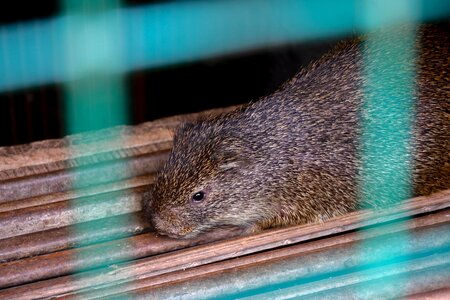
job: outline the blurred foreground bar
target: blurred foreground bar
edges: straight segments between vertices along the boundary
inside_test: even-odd
[[[87,71],[100,70],[106,74],[121,74],[135,70],[161,67],[215,57],[314,39],[343,35],[379,26],[380,19],[385,26],[412,20],[405,16],[396,1],[318,0],[314,1],[296,0],[218,0],[214,1],[177,1],[108,10],[102,13],[85,16],[77,14],[0,27],[0,92],[15,90],[27,87],[52,83],[66,83],[81,78]],[[431,21],[445,18],[450,15],[450,3],[446,0],[417,0],[411,1],[411,9],[414,13],[414,21]],[[364,5],[373,5],[375,11],[379,5],[388,6],[384,11],[390,12],[387,18],[372,18],[368,24],[360,12]]]
[[[25,299],[55,297],[92,299],[97,297],[118,298],[128,297],[165,299],[176,298],[183,299],[255,297],[262,299],[298,297],[328,299],[357,297],[370,299],[446,293],[450,287],[450,190],[408,200],[404,205],[381,211],[359,211],[323,223],[268,230],[259,234],[245,237],[217,236],[215,241],[202,237],[195,240],[177,240],[156,236],[140,213],[142,197],[170,150],[173,129],[183,120],[191,120],[206,114],[222,113],[234,108],[226,108],[196,114],[172,117],[132,127],[121,127],[54,140],[0,149],[0,299]],[[390,253],[390,258],[374,255],[372,259],[362,258],[360,244],[372,239],[380,242],[368,243],[371,253]],[[70,189],[71,178],[65,175],[73,168],[76,177],[82,179],[83,187],[74,191]],[[112,179],[93,186],[88,178],[110,172]],[[393,277],[408,275],[407,286],[403,289],[395,289]],[[395,247],[405,231],[409,232],[410,242],[401,247]],[[119,134],[125,143],[117,144],[108,140],[108,133]],[[78,140],[91,141],[86,144],[77,144]],[[124,168],[129,171],[117,176]]]

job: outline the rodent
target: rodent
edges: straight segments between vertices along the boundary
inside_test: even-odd
[[[233,112],[184,124],[175,133],[172,150],[166,163],[158,174],[153,185],[145,197],[144,212],[159,234],[177,238],[189,238],[218,229],[237,228],[243,233],[252,233],[266,228],[321,221],[361,208],[358,200],[361,193],[359,183],[361,176],[361,121],[365,113],[363,106],[365,78],[363,68],[366,35],[343,41],[327,54],[300,71],[272,94],[238,108]],[[401,75],[404,71],[398,67],[416,71],[413,96],[414,108],[411,138],[411,173],[412,195],[425,195],[450,187],[450,45],[449,24],[439,25],[422,25],[417,29],[416,44],[417,60],[400,62],[380,71],[381,76],[389,76],[390,68],[396,69]],[[388,194],[385,199],[365,204],[376,208],[390,204]],[[390,160],[395,153],[386,153],[385,168],[390,169]],[[376,56],[383,45],[370,49]],[[402,34],[397,34],[395,44],[401,43]]]

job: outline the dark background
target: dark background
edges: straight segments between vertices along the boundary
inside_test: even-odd
[[[155,70],[142,70],[126,74],[126,86],[129,98],[130,124],[136,124],[166,116],[197,111],[247,102],[274,91],[277,87],[294,74],[302,65],[306,65],[313,59],[318,57],[335,44],[336,40],[323,40],[301,44],[293,44],[275,48],[262,49],[250,53],[238,54]],[[55,84],[0,94],[0,146],[20,144],[50,138],[59,138],[65,135],[62,90],[60,86]],[[0,10],[0,26],[5,24],[55,16],[60,13],[59,1],[34,1],[14,0]],[[122,2],[128,6],[168,1],[127,0]]]

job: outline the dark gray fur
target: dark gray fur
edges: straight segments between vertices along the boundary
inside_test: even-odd
[[[361,121],[367,114],[362,105],[364,88],[368,83],[363,75],[364,37],[343,41],[332,51],[300,72],[276,92],[231,113],[183,125],[176,132],[173,149],[166,164],[159,174],[145,204],[145,212],[159,233],[175,237],[192,237],[215,228],[238,227],[247,233],[270,227],[321,221],[359,208],[358,198],[365,192],[360,188],[361,172]],[[424,195],[450,187],[450,50],[449,26],[426,26],[418,29],[416,88],[414,94],[414,119],[411,146],[412,176],[405,184],[412,184],[413,195]],[[387,75],[407,73],[415,68],[414,61],[403,61],[381,70]],[[389,195],[383,195],[382,199],[368,199],[368,205],[376,207],[389,205]],[[206,199],[199,203],[191,201],[192,195],[199,190],[206,191]],[[395,153],[388,153],[385,159],[385,168],[391,168]],[[383,41],[370,57],[382,57]]]

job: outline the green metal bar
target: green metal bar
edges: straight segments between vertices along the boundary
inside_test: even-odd
[[[376,12],[387,1],[327,0],[248,0],[178,1],[127,8],[119,8],[116,1],[103,2],[96,0],[90,1],[88,5],[67,0],[62,6],[65,10],[73,10],[73,14],[60,16],[55,18],[0,27],[0,91],[12,90],[45,83],[58,83],[76,79],[83,70],[99,67],[112,73],[122,73],[138,69],[159,67],[276,45],[345,34],[356,31],[362,31],[377,25],[377,18],[363,23],[361,7],[369,3]],[[416,12],[413,16],[416,21],[427,21],[448,17],[450,13],[450,2],[446,0],[410,0]],[[390,1],[385,22],[389,24],[401,23],[411,17],[402,13],[402,6],[395,3],[403,1]],[[83,64],[73,65],[68,55],[73,55],[83,58]],[[77,22],[85,23],[86,32],[77,31]],[[116,55],[124,55],[124,60],[109,59]],[[105,43],[109,45],[106,52],[101,50]],[[85,15],[78,13],[84,8],[89,14]],[[66,27],[75,28],[75,32],[66,31]],[[108,9],[102,10],[102,5]]]

